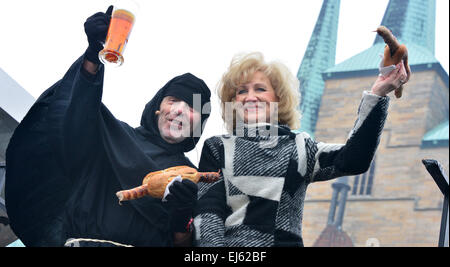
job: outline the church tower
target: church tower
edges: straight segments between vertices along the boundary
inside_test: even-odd
[[[342,226],[355,246],[363,246],[374,242],[381,246],[437,246],[439,237],[443,200],[442,194],[422,164],[422,159],[434,159],[439,161],[448,175],[449,163],[448,131],[449,103],[449,76],[434,55],[436,0],[390,0],[380,24],[389,27],[400,41],[408,47],[412,75],[404,90],[403,98],[397,99],[392,95],[387,119],[376,155],[368,172],[357,176],[348,177],[349,190],[345,211],[345,219]],[[355,122],[358,107],[363,91],[371,88],[378,75],[378,68],[385,43],[374,33],[375,40],[372,46],[337,65],[331,67],[322,72],[324,87],[315,132],[315,140],[330,143],[345,143],[348,134]],[[309,186],[305,202],[303,233],[305,246],[312,246],[327,226],[327,213],[332,207],[332,181],[320,183],[314,183]]]

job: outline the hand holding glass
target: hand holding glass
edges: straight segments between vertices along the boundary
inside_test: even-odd
[[[126,9],[119,7],[114,9],[111,19],[107,35],[105,44],[104,49],[99,52],[99,60],[105,64],[113,64],[119,66],[123,64],[124,60],[123,53],[135,21],[135,11],[130,8]]]

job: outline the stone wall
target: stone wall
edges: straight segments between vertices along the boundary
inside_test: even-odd
[[[448,118],[448,89],[434,70],[415,72],[405,88],[403,98],[397,99],[392,95],[387,119],[376,156],[372,191],[370,195],[353,195],[349,192],[343,225],[343,229],[351,238],[355,246],[365,246],[369,239],[376,238],[380,246],[437,246],[438,243],[443,197],[437,186],[420,161],[425,158],[437,159],[442,165],[448,176],[449,170],[449,147],[423,148],[421,144],[424,134]],[[315,140],[330,143],[345,143],[348,134],[355,122],[359,103],[364,90],[369,90],[376,78],[371,76],[329,80],[326,83],[315,136]],[[311,246],[326,226],[332,191],[331,185],[334,181],[312,183],[307,190],[303,223],[303,234],[305,246]],[[350,177],[348,185],[353,186],[354,177]]]

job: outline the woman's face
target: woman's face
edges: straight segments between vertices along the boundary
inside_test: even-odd
[[[275,114],[277,102],[280,100],[277,97],[269,79],[263,72],[257,71],[248,82],[239,86],[236,90],[236,95],[235,97],[237,116],[247,124],[266,122],[270,122],[273,115]],[[270,107],[272,104],[272,113]]]
[[[158,120],[158,126],[161,137],[167,142],[173,144],[182,142],[186,137],[190,137],[192,134],[194,129],[199,126],[201,119],[200,113],[191,107],[185,102],[173,96],[165,96],[160,105]]]

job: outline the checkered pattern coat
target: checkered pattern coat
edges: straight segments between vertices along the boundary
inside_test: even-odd
[[[302,235],[302,220],[305,195],[308,184],[318,181],[323,181],[346,175],[355,175],[367,171],[375,153],[387,114],[389,99],[364,92],[358,111],[358,118],[345,144],[328,144],[315,141],[305,133],[294,134],[286,126],[245,127],[242,135],[234,135],[213,137],[206,140],[203,149],[199,166],[200,171],[216,171],[221,168],[221,178],[213,184],[199,183],[199,199],[194,221],[195,229],[195,245],[203,246],[303,246]],[[276,127],[277,134],[267,135],[267,127]]]

